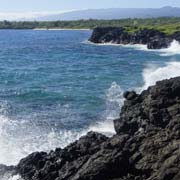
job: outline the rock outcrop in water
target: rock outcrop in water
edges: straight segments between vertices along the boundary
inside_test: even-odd
[[[36,152],[21,160],[15,169],[26,180],[179,180],[180,178],[180,77],[179,77],[168,80],[160,81],[156,85],[151,87],[139,94],[133,91],[124,93],[125,101],[121,111],[120,118],[114,121],[114,124],[117,134],[110,138],[100,134],[92,132],[90,132],[79,140],[62,149],[57,149],[49,153],[41,152]]]
[[[170,36],[169,36],[164,33],[157,30],[150,29],[146,29],[140,30],[134,33],[130,33],[125,30],[124,28],[120,27],[97,27],[99,28],[95,28],[89,40],[90,41],[94,43],[105,43],[124,44],[140,44],[147,45],[148,49],[158,49],[167,48],[173,40],[176,40],[180,42],[180,32],[177,32]]]

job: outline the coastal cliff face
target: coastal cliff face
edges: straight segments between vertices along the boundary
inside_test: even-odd
[[[178,40],[176,41],[180,42],[180,33],[178,32],[174,33],[173,35],[169,36],[157,30],[150,29],[146,29],[140,30],[134,33],[130,33],[125,30],[124,28],[120,27],[102,27],[104,28],[99,27],[97,28],[95,28],[89,40],[90,41],[94,43],[106,43],[125,44],[140,44],[147,45],[148,49],[158,49],[167,48],[173,40]]]
[[[134,91],[124,93],[125,101],[121,111],[120,118],[115,120],[114,124],[117,134],[110,138],[98,133],[90,132],[79,140],[62,149],[57,149],[49,153],[41,152],[36,152],[21,160],[17,166],[12,168],[12,170],[20,174],[24,180],[179,180],[180,178],[180,94],[180,77],[179,77],[168,80],[160,81],[156,85],[148,88],[140,94],[136,94]]]

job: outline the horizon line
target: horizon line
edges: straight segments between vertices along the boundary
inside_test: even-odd
[[[5,20],[11,21],[22,20],[28,20],[32,19],[35,20],[37,18],[45,17],[51,15],[55,15],[73,12],[79,11],[94,10],[100,10],[117,9],[154,9],[171,8],[180,8],[180,7],[168,6],[164,6],[162,7],[147,7],[149,8],[141,7],[140,8],[134,7],[136,8],[130,7],[131,8],[126,7],[108,8],[98,8],[80,9],[63,10],[55,11],[27,11],[29,12],[21,11],[14,11],[0,12],[0,21]]]

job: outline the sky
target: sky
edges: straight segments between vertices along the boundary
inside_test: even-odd
[[[6,12],[29,11],[62,11],[75,9],[79,9],[100,8],[113,8],[117,7],[121,8],[130,7],[136,8],[140,7],[144,8],[145,7],[154,7],[173,6],[180,7],[180,0],[0,0],[0,11]]]
[[[22,16],[27,17],[33,16],[34,17],[41,15],[48,14],[55,14],[74,10],[89,9],[110,8],[157,8],[167,6],[180,7],[180,0],[0,0],[0,19],[6,17],[11,17],[18,18]]]

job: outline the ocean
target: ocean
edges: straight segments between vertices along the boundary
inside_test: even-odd
[[[81,30],[42,31],[38,30],[1,30],[0,33],[0,164],[11,165],[16,165],[20,159],[35,151],[49,151],[59,147],[64,147],[84,135],[89,131],[96,131],[111,136],[115,133],[113,126],[113,120],[119,117],[120,110],[123,103],[123,92],[127,90],[135,90],[139,92],[151,85],[154,85],[156,81],[180,75],[180,46],[178,42],[174,41],[168,49],[156,50],[148,50],[146,46],[142,45],[133,45],[93,44],[87,41],[93,31]]]

